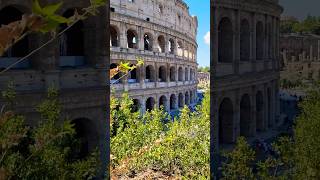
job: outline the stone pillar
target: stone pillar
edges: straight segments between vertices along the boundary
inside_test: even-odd
[[[236,142],[237,139],[240,135],[240,97],[241,99],[239,89],[238,89],[236,90],[235,91],[235,98],[234,103],[235,101],[234,108],[234,120],[233,125],[234,123],[233,132],[234,136],[233,138],[233,142]]]
[[[234,67],[234,74],[239,74],[239,70],[240,54],[240,20],[240,11],[238,10],[234,10],[235,25],[234,34],[235,34],[234,39],[235,43],[234,49],[235,47]]]
[[[268,110],[269,112],[268,105],[268,97],[267,88],[267,84],[264,84],[263,93],[263,108],[264,118],[263,116],[264,124],[264,131],[267,131],[269,126],[269,122],[268,122],[270,114],[269,116],[268,112],[269,114]]]
[[[167,71],[166,76],[166,82],[169,83],[170,81],[170,63],[168,63],[166,64],[167,68],[166,66]]]
[[[177,63],[176,66],[176,75],[175,73],[176,79],[175,77],[176,83],[178,83],[179,71],[179,67]]]
[[[144,49],[144,34],[143,30],[141,26],[139,26],[137,30],[138,30],[138,36],[137,34],[138,38],[137,36],[138,44],[138,48],[136,49],[143,51]]]
[[[170,94],[167,94],[166,97],[167,101],[166,102],[166,107],[165,108],[166,112],[170,112]]]
[[[160,52],[159,49],[159,45],[157,35],[158,34],[154,33],[152,38],[152,42],[151,45],[152,43],[152,48],[154,52],[159,53]]]
[[[314,56],[313,55],[313,45],[311,45],[310,48],[310,61],[313,61]]]
[[[145,114],[146,108],[146,100],[147,99],[143,98],[140,100],[141,106],[140,110],[142,115]]]
[[[252,31],[251,35],[252,34],[251,50],[252,52],[251,57],[251,59],[252,57],[251,62],[253,65],[252,70],[253,68],[253,72],[256,72],[257,71],[256,66],[256,14],[253,13],[251,16],[252,18],[252,27],[251,25],[252,30],[250,31]]]
[[[143,90],[145,88],[145,84],[146,74],[146,67],[144,63],[139,69],[140,77],[140,86]]]
[[[119,36],[120,40],[120,47],[123,48],[128,48],[127,43],[128,43],[127,40],[127,28],[125,24],[123,23],[121,23],[120,26],[120,32]]]

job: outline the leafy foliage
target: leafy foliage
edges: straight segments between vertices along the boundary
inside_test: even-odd
[[[156,109],[149,112],[142,116],[138,113],[131,113],[133,101],[125,93],[121,99],[117,99],[113,98],[111,102],[111,160],[112,176],[134,176],[139,173],[151,170],[165,174],[171,177],[175,176],[188,178],[209,179],[209,127],[209,94],[207,94],[201,106],[198,106],[196,112],[192,112],[186,107],[181,110],[181,115],[177,118],[173,119],[165,112],[161,109]]]
[[[72,124],[68,121],[63,121],[63,123],[59,123],[60,117],[60,106],[57,97],[58,97],[58,93],[52,89],[50,89],[46,100],[38,106],[38,111],[41,115],[42,119],[39,123],[38,127],[34,128],[30,128],[25,125],[25,120],[23,116],[17,115],[14,112],[7,110],[0,114],[0,167],[1,179],[86,179],[91,179],[96,175],[96,171],[99,164],[97,153],[93,153],[84,159],[80,160],[75,157],[75,148],[79,141],[74,138],[75,132]]]

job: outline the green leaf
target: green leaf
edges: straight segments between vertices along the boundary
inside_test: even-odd
[[[66,23],[70,23],[70,20],[69,19],[59,15],[52,15],[48,16],[49,21],[54,21],[61,24]]]
[[[33,0],[32,7],[32,12],[39,15],[43,15],[43,11],[38,1],[39,0]]]
[[[91,4],[94,6],[102,6],[106,4],[107,0],[90,0]]]
[[[49,5],[43,8],[43,13],[47,15],[52,15],[61,7],[63,3],[61,2],[56,4],[50,5]]]

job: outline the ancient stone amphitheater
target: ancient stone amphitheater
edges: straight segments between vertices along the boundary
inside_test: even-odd
[[[211,104],[214,108],[212,115],[214,119],[215,137],[215,149],[220,144],[234,143],[238,136],[253,137],[275,126],[279,113],[278,87],[279,79],[279,19],[283,9],[279,5],[277,0],[214,0],[211,6],[212,28],[211,27],[213,45],[211,50],[212,54],[213,80],[211,84],[213,99]]]
[[[115,91],[115,96],[120,96],[124,91],[128,91],[130,96],[134,99],[134,104],[135,110],[139,110],[143,113],[147,110],[163,106],[166,111],[170,112],[174,112],[185,105],[193,105],[196,101],[196,89],[197,83],[196,72],[197,68],[196,57],[196,53],[197,47],[196,38],[198,22],[196,17],[190,16],[187,4],[180,0],[111,0],[110,11],[110,25],[111,69],[116,67],[122,61],[128,61],[134,65],[138,57],[142,58],[145,62],[143,66],[133,71],[127,76],[119,80],[121,73],[115,76],[112,82],[112,87]]]

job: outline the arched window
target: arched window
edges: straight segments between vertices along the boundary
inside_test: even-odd
[[[263,95],[261,91],[258,91],[256,95],[256,129],[257,131],[261,131],[264,130],[264,110],[263,103],[264,105],[263,99]]]
[[[263,24],[260,20],[256,25],[256,58],[257,60],[261,60],[263,59],[264,51],[264,39],[265,41],[264,35]]]
[[[176,109],[176,95],[174,94],[173,93],[170,97],[170,110],[172,110]]]
[[[144,50],[151,51],[152,51],[152,39],[151,35],[148,34],[144,34]]]
[[[68,30],[60,37],[60,56],[84,56],[84,30],[83,32],[84,25],[83,21],[79,21]],[[74,15],[75,9],[69,9],[62,15],[67,18],[68,18]],[[67,24],[62,24],[60,30],[61,28],[61,31],[67,28]]]
[[[175,67],[171,66],[173,67],[170,67],[170,80],[171,82],[175,82],[176,80],[176,71]]]
[[[160,66],[159,71],[159,82],[166,82],[166,68],[164,66]]]
[[[21,20],[22,18],[23,12],[22,12],[16,8],[11,6],[7,6],[0,10],[0,26],[3,25],[7,25],[15,21]],[[3,57],[7,57],[11,58],[16,57],[23,57],[28,54],[29,50],[29,40],[28,36],[18,42],[13,45],[12,47],[7,50],[3,56]]]
[[[240,44],[240,60],[243,61],[249,61],[250,57],[250,29],[249,22],[245,19],[241,21]]]
[[[127,46],[128,48],[137,49],[138,47],[138,39],[137,34],[136,32],[132,30],[128,30],[127,33]]]
[[[167,99],[166,96],[161,96],[159,100],[159,108],[163,107],[164,110],[166,110],[167,103]]]
[[[146,104],[146,111],[150,111],[154,109],[155,102],[154,98],[151,97],[147,99]]]
[[[253,122],[250,120],[252,120],[251,115],[251,107],[250,98],[248,94],[246,94],[242,96],[240,104],[240,135],[245,137],[249,137],[250,135],[250,127],[252,126]]]
[[[233,114],[234,114],[232,102],[229,98],[224,98],[219,107],[219,144],[224,144],[233,143],[234,127],[233,122],[235,121],[233,120],[234,116]]]
[[[165,51],[165,41],[164,36],[160,35],[158,38],[159,50],[159,52],[164,53]]]
[[[138,83],[139,81],[139,73],[138,73],[140,69],[134,68],[136,69],[134,69],[129,73],[128,78],[128,83]],[[132,64],[131,66],[133,66]]]
[[[174,53],[175,48],[175,44],[173,39],[169,39],[168,45],[169,47],[169,52],[170,54],[174,54],[175,52]]]
[[[182,93],[179,93],[178,102],[179,109],[180,107],[181,109],[184,105],[184,97]]]
[[[218,29],[218,61],[221,62],[226,62],[228,63],[233,62],[233,28],[230,19],[225,17],[226,18],[222,18],[219,24]]]
[[[185,68],[185,81],[189,81],[189,73],[188,68]]]
[[[152,65],[148,65],[147,67],[146,65],[146,73],[145,71],[146,75],[146,78],[145,82],[155,82],[155,73],[154,69]]]
[[[183,81],[183,71],[182,67],[179,67],[178,72],[178,81]]]
[[[110,46],[114,47],[118,47],[119,45],[119,37],[117,29],[113,26],[110,26]]]
[[[140,109],[141,105],[139,100],[137,99],[133,99],[133,105],[131,107],[131,112],[138,112]]]

